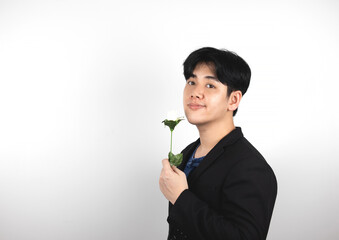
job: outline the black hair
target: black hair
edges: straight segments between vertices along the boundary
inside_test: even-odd
[[[213,65],[217,77],[220,82],[227,86],[227,96],[228,98],[233,91],[240,90],[243,96],[245,94],[249,86],[251,75],[251,71],[249,65],[239,56],[235,53],[224,49],[219,50],[211,47],[205,47],[195,51],[191,53],[183,63],[184,69],[184,75],[186,80],[193,76],[193,72],[195,68],[198,64],[204,63],[208,65]],[[235,117],[238,108],[232,112]]]

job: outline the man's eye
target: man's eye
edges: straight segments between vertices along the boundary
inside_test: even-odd
[[[215,88],[215,86],[211,84],[207,84],[207,86],[206,84],[207,88]]]
[[[187,84],[189,85],[193,85],[196,84],[192,81],[187,81]]]

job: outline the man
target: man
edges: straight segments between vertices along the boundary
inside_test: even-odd
[[[171,166],[166,158],[162,161],[163,167],[158,184],[163,194],[169,201],[169,215],[167,219],[169,226],[169,232],[168,239],[188,239],[197,240],[204,239],[208,240],[227,239],[266,239],[276,197],[277,191],[277,183],[274,173],[263,157],[243,135],[240,127],[235,127],[233,120],[241,100],[249,85],[251,73],[249,66],[242,58],[231,52],[208,47],[197,50],[190,54],[184,63],[184,73],[186,81],[183,97],[184,108],[186,117],[189,122],[197,127],[200,138],[186,147],[183,151],[184,159],[179,167]]]

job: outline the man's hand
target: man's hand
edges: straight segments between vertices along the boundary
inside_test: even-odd
[[[163,167],[160,174],[159,183],[160,189],[165,197],[173,204],[174,204],[177,199],[182,192],[186,189],[188,189],[188,186],[186,177],[185,173],[173,165],[174,166],[170,166],[168,159],[163,159],[162,162]]]

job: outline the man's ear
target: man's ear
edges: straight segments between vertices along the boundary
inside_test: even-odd
[[[239,105],[242,98],[242,94],[240,90],[236,90],[238,91],[233,91],[229,97],[228,104],[228,110],[233,111],[237,109]]]

